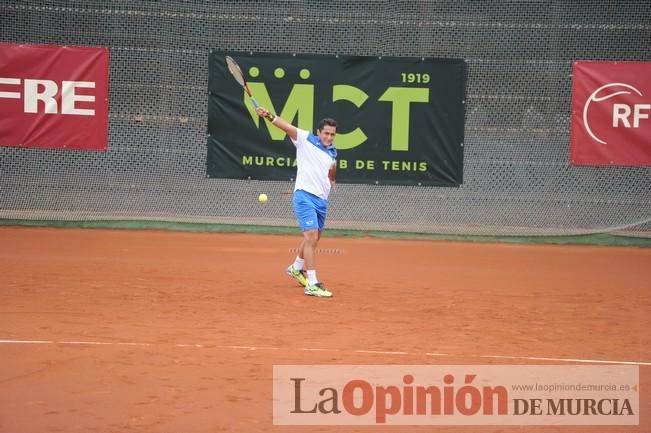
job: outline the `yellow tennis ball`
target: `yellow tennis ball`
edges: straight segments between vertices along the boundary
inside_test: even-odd
[[[259,195],[258,199],[260,203],[266,203],[268,200],[268,198],[266,194],[263,193]]]

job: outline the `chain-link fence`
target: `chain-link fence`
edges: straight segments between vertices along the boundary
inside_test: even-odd
[[[647,61],[651,59],[651,3],[635,1],[404,1],[156,1],[134,0],[26,1],[6,0],[0,3],[0,40],[9,42],[110,47],[109,151],[91,152],[0,147],[0,217],[28,219],[154,219],[293,226],[291,183],[206,179],[207,64],[210,49],[258,52],[464,58],[468,65],[463,186],[456,188],[381,186],[341,184],[331,198],[329,226],[340,228],[474,234],[567,234],[623,231],[642,236],[651,234],[651,167],[572,167],[569,162],[569,122],[572,61],[579,60],[624,60]],[[271,199],[263,206],[256,199],[262,191]]]

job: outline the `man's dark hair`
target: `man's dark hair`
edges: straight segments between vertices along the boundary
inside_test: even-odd
[[[317,130],[322,130],[325,125],[326,127],[326,125],[334,127],[336,130],[337,126],[337,122],[334,119],[330,118],[325,118],[321,120],[320,121],[318,125]]]

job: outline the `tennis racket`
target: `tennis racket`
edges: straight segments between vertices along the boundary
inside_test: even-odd
[[[245,79],[242,71],[240,67],[237,63],[233,58],[229,56],[225,56],[225,59],[228,69],[238,83],[243,87],[247,94],[251,99],[251,101],[256,109],[260,106],[258,104],[253,96]]]

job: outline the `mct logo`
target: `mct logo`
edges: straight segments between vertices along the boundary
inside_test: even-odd
[[[83,88],[95,89],[96,83],[91,81],[63,81],[59,84],[55,81],[43,79],[27,79],[4,77],[0,77],[0,98],[13,99],[23,99],[23,113],[39,113],[90,116],[95,116],[94,104],[96,99],[94,94],[78,94],[76,89]],[[77,107],[78,102],[92,103],[91,108],[81,108]],[[9,86],[20,87],[17,91],[1,91]],[[59,103],[56,97],[59,93],[61,88],[60,97],[61,102],[59,110]]]
[[[638,166],[651,165],[651,62],[575,62],[573,71],[572,116],[570,154],[572,163],[579,165],[615,165]]]
[[[346,103],[360,109],[365,109],[374,102],[388,105],[391,116],[384,120],[391,125],[390,150],[406,153],[409,149],[412,107],[419,104],[427,110],[430,99],[430,89],[427,85],[432,81],[429,73],[408,73],[404,72],[394,74],[394,78],[401,80],[400,85],[389,86],[380,90],[376,101],[367,101],[370,95],[360,88],[350,84],[331,84],[329,91],[333,103]],[[313,84],[297,83],[293,85],[281,110],[277,110],[265,82],[249,82],[250,88],[260,104],[278,113],[285,119],[297,119],[297,126],[310,131],[314,122],[314,111],[317,86]],[[358,126],[349,132],[337,132],[337,148],[341,150],[352,149],[364,143],[369,138],[362,128]],[[254,107],[244,94],[243,100],[253,121],[257,125],[259,120]],[[286,133],[276,128],[268,128],[272,140],[283,140]],[[311,76],[311,71],[304,67],[298,74],[304,81]],[[248,72],[250,76],[257,77],[260,73],[260,67],[251,67]],[[277,78],[284,78],[285,70],[279,67],[274,70]],[[418,81],[410,76],[418,77]]]

